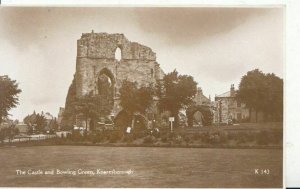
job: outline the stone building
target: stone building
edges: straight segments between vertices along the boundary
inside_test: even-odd
[[[100,108],[105,108],[103,117],[118,117],[122,109],[119,104],[119,91],[123,80],[135,82],[140,86],[154,85],[163,78],[164,74],[156,60],[156,54],[148,47],[135,42],[131,42],[122,34],[94,33],[93,31],[90,33],[84,33],[77,42],[77,49],[76,72],[72,83],[69,89],[66,101],[64,116],[62,120],[62,124],[75,125],[85,125],[84,121],[76,116],[72,110],[72,105],[76,99],[88,95],[99,95],[101,99],[97,105]]]
[[[203,94],[203,91],[202,90],[199,86],[197,89],[197,92],[195,96],[194,101],[196,105],[202,105],[209,106],[209,108],[212,104],[210,97],[211,96],[207,97]]]
[[[229,124],[227,123],[234,122],[238,122],[249,121],[249,110],[244,103],[239,102],[236,97],[236,91],[233,84],[232,84],[229,91],[219,95],[216,95],[214,104],[215,108],[214,115],[214,123]]]

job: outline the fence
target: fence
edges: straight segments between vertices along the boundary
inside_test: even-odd
[[[15,138],[11,140],[7,139],[3,140],[4,144],[5,143],[13,142],[13,143],[17,142],[32,141],[47,140],[45,139],[55,138],[58,136],[54,135],[45,135],[41,134],[39,135],[32,135],[26,136],[28,135],[24,136],[19,136],[13,137]]]

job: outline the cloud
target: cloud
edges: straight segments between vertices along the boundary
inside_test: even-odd
[[[268,9],[254,8],[250,9],[244,8],[140,8],[142,9],[135,9],[138,17],[138,22],[143,31],[160,35],[169,43],[179,45],[189,45],[200,42],[208,37],[209,37],[228,32],[247,21],[248,18],[252,16],[264,14],[268,12]]]
[[[75,72],[76,62],[76,42],[83,33],[91,32],[93,28],[95,32],[122,33],[131,41],[135,41],[150,47],[157,55],[157,61],[166,73],[176,68],[180,73],[192,75],[202,88],[205,94],[218,94],[227,91],[231,83],[238,85],[240,77],[251,69],[259,68],[265,72],[273,72],[282,77],[283,59],[283,9],[249,8],[88,8],[8,7],[0,7],[0,75],[7,74],[18,81],[23,91],[20,96],[20,105],[12,111],[13,116],[20,119],[35,110],[39,111],[44,110],[56,115],[60,106],[64,106],[66,96]]]

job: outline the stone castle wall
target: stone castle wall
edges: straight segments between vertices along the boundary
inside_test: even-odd
[[[135,81],[140,85],[147,85],[151,83],[154,83],[162,77],[162,73],[156,60],[156,55],[150,48],[137,43],[128,41],[123,34],[92,33],[82,35],[81,39],[78,40],[77,45],[78,50],[77,51],[76,78],[76,90],[77,98],[88,94],[97,92],[96,80],[103,69],[107,71],[115,83],[115,95],[117,96],[123,80],[126,79],[130,81]],[[115,52],[118,47],[121,51],[121,60],[119,61],[115,59]]]
[[[135,42],[131,42],[122,34],[117,34],[97,33],[91,32],[93,33],[84,33],[77,42],[77,48],[76,71],[73,82],[69,90],[65,107],[66,112],[63,117],[63,121],[64,125],[70,125],[79,124],[84,125],[81,120],[78,121],[74,112],[74,101],[76,99],[90,94],[95,95],[99,94],[99,78],[104,75],[111,79],[113,91],[113,104],[111,112],[112,114],[117,115],[121,110],[119,96],[119,91],[124,80],[135,82],[140,86],[152,84],[156,84],[159,80],[163,78],[164,74],[156,60],[156,55],[150,48]],[[121,59],[117,60],[115,54],[118,47],[121,52]]]

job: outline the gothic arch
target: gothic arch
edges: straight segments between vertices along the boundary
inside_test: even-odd
[[[114,104],[115,85],[115,81],[114,77],[112,73],[109,69],[105,68],[103,68],[98,74],[96,80],[96,88],[97,100],[96,104],[98,109],[99,115],[99,116],[104,117],[108,117],[110,114],[113,108]]]
[[[105,75],[109,77],[113,85],[115,84],[115,80],[114,75],[108,68],[104,68],[99,72],[98,77],[98,79],[101,75]]]
[[[114,56],[117,61],[121,61],[122,59],[122,52],[123,54],[122,49],[120,46],[117,46],[117,47],[114,52],[116,53],[114,55],[116,56]]]
[[[209,107],[201,105],[193,105],[195,106],[190,106],[186,111],[187,118],[188,120],[188,126],[192,127],[193,125],[194,114],[198,112],[200,112],[203,116],[202,122],[203,126],[210,126],[212,123],[213,119],[213,115]]]

